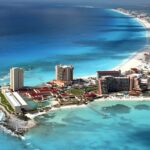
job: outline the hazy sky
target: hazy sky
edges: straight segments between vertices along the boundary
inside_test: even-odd
[[[144,3],[150,3],[150,0],[0,0],[0,2],[60,2],[64,3],[62,2],[75,3],[108,3],[106,4],[115,3],[121,3],[119,4],[124,3],[129,3],[134,4],[139,3],[137,4]]]
[[[65,4],[63,5],[67,4],[71,4],[84,5],[88,5],[104,7],[120,7],[129,6],[133,7],[133,6],[141,8],[143,8],[143,11],[146,7],[148,9],[150,5],[150,0],[0,0],[0,7],[4,5],[14,5],[12,6],[19,5],[28,5],[26,4],[34,5],[38,3],[42,4],[43,5],[47,4],[48,3],[52,3]]]

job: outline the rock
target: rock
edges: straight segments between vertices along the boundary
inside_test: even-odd
[[[145,104],[140,104],[142,105],[137,105],[133,108],[140,110],[150,110],[150,106],[149,106]]]
[[[115,114],[120,114],[129,113],[130,111],[130,107],[126,106],[127,105],[118,104],[116,105],[115,105],[107,107],[103,107],[102,110],[103,111],[106,113]]]

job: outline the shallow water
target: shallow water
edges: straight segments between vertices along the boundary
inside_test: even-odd
[[[94,102],[85,107],[77,108],[65,109],[50,113],[44,116],[37,118],[39,122],[38,127],[33,129],[25,135],[26,140],[25,141],[30,143],[29,148],[33,147],[38,149],[45,150],[57,150],[61,149],[74,150],[78,149],[87,150],[107,149],[110,150],[114,149],[115,150],[123,150],[127,149],[132,150],[148,150],[150,145],[149,146],[150,134],[149,136],[150,123],[148,118],[150,114],[150,109],[136,109],[137,106],[144,105],[150,107],[150,102]]]
[[[24,135],[23,139],[21,139],[8,135],[0,130],[0,142],[2,150],[37,150],[61,150],[59,149],[74,150],[78,149],[87,150],[96,150],[100,149],[113,150],[126,150],[124,149],[133,150],[149,150],[150,130],[150,123],[149,119],[150,111],[150,103],[145,101],[133,101],[135,102],[127,101],[110,101],[100,102],[96,101],[98,102],[93,102],[85,106],[78,107],[74,108],[67,108],[54,111],[42,116],[35,119],[38,123],[36,127],[30,130]]]
[[[49,6],[45,8],[31,7],[31,9],[27,9],[23,6],[19,6],[12,5],[10,9],[6,8],[0,9],[0,20],[2,20],[0,26],[0,62],[2,64],[0,75],[0,83],[8,82],[8,72],[10,67],[15,66],[20,66],[25,68],[25,81],[26,85],[35,85],[49,80],[54,78],[54,68],[55,64],[60,63],[73,64],[75,67],[75,76],[85,76],[93,74],[98,70],[103,69],[109,69],[116,66],[131,54],[144,46],[146,42],[145,35],[145,29],[135,20],[124,15],[107,10],[97,8],[63,7]],[[150,124],[149,120],[150,112],[149,110],[150,106],[149,102],[95,102],[83,108],[76,108],[59,110],[37,118],[38,126],[32,129],[21,139],[11,136],[0,129],[0,150],[6,150],[77,150],[126,150],[149,150],[150,130],[149,128]]]

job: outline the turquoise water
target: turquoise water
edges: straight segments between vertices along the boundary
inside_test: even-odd
[[[26,101],[30,108],[34,110],[35,109],[45,107],[49,105],[51,101],[51,98],[49,98],[49,99],[41,102],[37,102],[30,99],[26,100]]]
[[[38,123],[37,127],[33,128],[24,136],[24,141],[10,136],[3,133],[0,134],[0,142],[2,150],[58,150],[64,149],[67,150],[74,150],[78,149],[83,150],[127,150],[149,150],[150,144],[149,145],[150,135],[150,123],[149,119],[150,113],[150,102],[94,102],[85,107],[81,107],[68,109],[64,109],[52,112],[46,115],[40,117],[36,119]],[[10,141],[6,144],[6,141]]]
[[[0,24],[0,62],[2,65],[0,75],[0,84],[9,83],[9,68],[13,66],[19,66],[25,68],[25,85],[37,85],[55,78],[55,70],[54,68],[56,64],[71,64],[75,66],[75,70],[74,71],[75,77],[87,76],[96,74],[97,70],[111,69],[120,63],[134,52],[144,47],[146,43],[145,32],[146,34],[145,28],[135,20],[119,13],[114,12],[107,9],[102,9],[94,7],[89,8],[85,7],[69,6],[71,7],[59,6],[47,6],[39,8],[35,6],[30,6],[28,9],[22,5],[18,7],[14,5],[9,9],[5,6],[0,12],[0,19],[3,23]],[[7,12],[4,16],[5,11]]]
[[[35,85],[49,80],[54,78],[54,68],[55,64],[60,63],[73,64],[75,67],[75,77],[82,76],[93,75],[97,70],[104,69],[111,69],[120,63],[135,51],[144,47],[146,40],[145,36],[146,32],[144,28],[135,20],[121,14],[104,9],[94,8],[68,7],[61,7],[48,6],[45,8],[32,7],[27,9],[22,6],[18,6],[10,9],[6,8],[0,9],[0,20],[2,20],[0,26],[0,61],[1,65],[0,80],[1,84],[8,82],[8,72],[10,67],[15,66],[20,66],[25,68],[25,81],[26,85]],[[120,102],[94,102],[85,107],[59,110],[37,118],[38,125],[25,134],[24,139],[20,139],[12,136],[0,130],[0,150],[86,150],[149,150],[150,130],[149,128],[150,124],[149,118],[150,114],[150,106],[149,102],[123,102],[119,105]]]
[[[101,150],[108,149],[119,149],[125,149],[144,150],[149,149],[149,137],[150,139],[149,131],[149,127],[150,123],[148,118],[150,114],[150,103],[131,102],[127,103],[127,102],[120,103],[121,104],[118,108],[114,107],[119,103],[114,102],[106,102],[98,103],[100,102],[95,102],[84,108],[70,109],[62,110],[48,114],[43,117],[39,118],[40,123],[38,127],[34,129],[30,132],[26,134],[26,140],[32,144],[30,145],[40,149],[57,150],[61,149],[74,150],[79,149],[86,150],[103,149]],[[109,108],[109,106],[113,106],[110,111],[109,109],[104,111],[103,107]],[[38,144],[41,140],[40,145]]]

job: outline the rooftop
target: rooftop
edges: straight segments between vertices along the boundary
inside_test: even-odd
[[[73,68],[73,65],[65,65],[59,64],[61,65],[56,65],[63,68]]]
[[[110,70],[106,71],[97,71],[97,73],[120,73],[120,71],[114,70]]]

